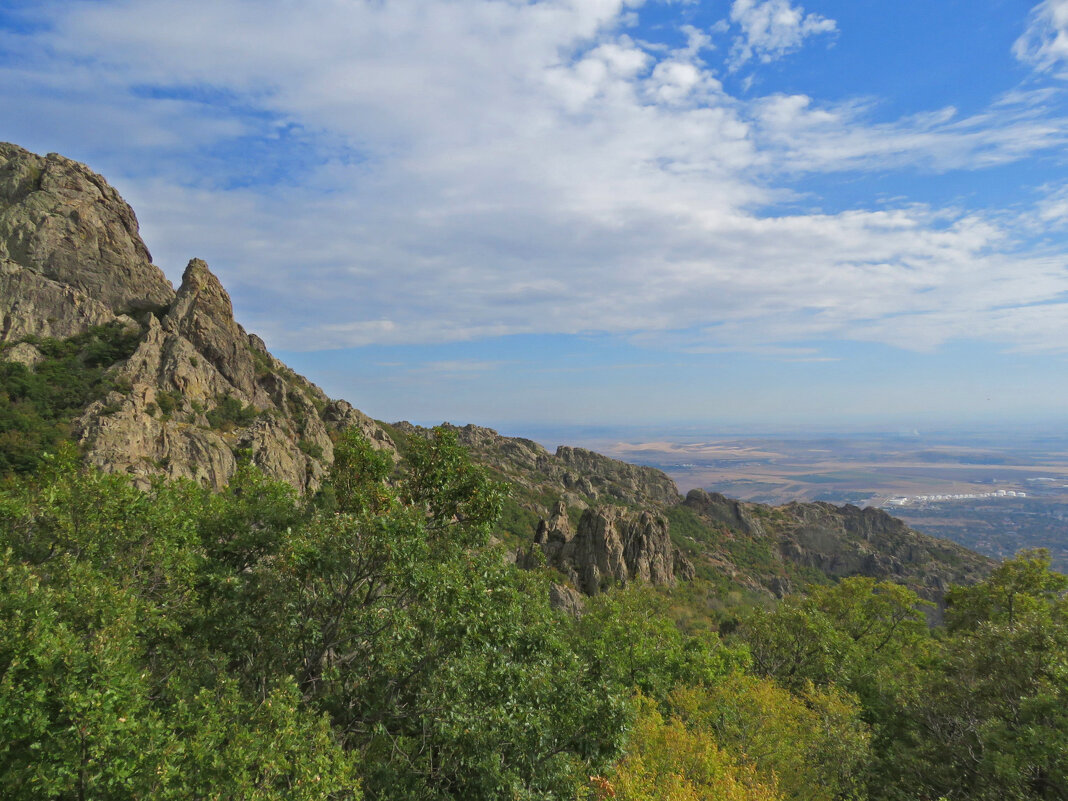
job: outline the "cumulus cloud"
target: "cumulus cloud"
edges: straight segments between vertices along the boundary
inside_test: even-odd
[[[1068,59],[1068,0],[1045,0],[1032,9],[1026,31],[1015,42],[1013,51],[1017,58],[1041,71],[1058,71],[1062,78],[1068,75],[1065,70],[1065,63]]]
[[[837,28],[834,20],[812,13],[806,14],[803,7],[793,5],[787,0],[734,0],[730,13],[730,21],[741,28],[741,35],[735,39],[731,52],[730,69],[738,69],[753,58],[765,63],[769,63],[799,49],[806,38],[816,35],[835,32]]]
[[[626,22],[641,4],[619,0],[417,0],[409,3],[289,2],[282,0],[104,0],[26,6],[37,24],[3,44],[23,56],[0,64],[0,104],[19,110],[27,138],[93,161],[135,205],[156,260],[175,278],[190,255],[205,257],[232,290],[241,320],[278,348],[309,350],[379,343],[429,343],[519,334],[603,332],[676,338],[685,349],[758,347],[830,337],[853,337],[917,348],[991,329],[1028,346],[1058,328],[1053,314],[1034,309],[1068,290],[1064,259],[1022,250],[1012,216],[903,202],[896,208],[784,214],[768,211],[787,196],[779,184],[800,174],[897,169],[943,170],[1001,164],[1065,145],[1068,121],[1051,115],[1033,95],[1004,98],[982,112],[961,116],[951,108],[877,124],[865,103],[826,104],[800,94],[741,99],[725,91],[700,30],[675,49],[638,42]],[[835,24],[785,3],[734,3],[754,58],[773,57]],[[87,127],[77,115],[94,109]]]

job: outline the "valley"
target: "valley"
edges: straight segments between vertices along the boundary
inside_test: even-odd
[[[890,434],[787,435],[700,437],[689,432],[669,433],[655,438],[627,437],[625,431],[593,432],[581,443],[619,459],[656,467],[668,474],[684,493],[693,487],[707,489],[744,500],[778,505],[797,500],[880,507],[925,533],[951,539],[992,557],[1007,558],[1024,548],[1049,548],[1055,565],[1068,569],[1068,439],[1042,431],[1023,432],[1007,430]]]

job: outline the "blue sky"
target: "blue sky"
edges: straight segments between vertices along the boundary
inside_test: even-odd
[[[134,206],[154,259],[175,282],[189,257],[205,258],[231,291],[239,320],[296,369],[378,418],[491,423],[515,432],[534,424],[690,425],[768,430],[787,425],[901,427],[977,422],[1065,424],[1068,392],[1068,0],[897,0],[718,0],[711,2],[616,0],[494,0],[370,2],[351,0],[0,0],[0,139],[82,160],[106,176]]]

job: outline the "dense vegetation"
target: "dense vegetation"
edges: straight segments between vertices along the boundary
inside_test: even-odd
[[[0,797],[7,799],[583,799],[748,801],[862,799],[1064,799],[1068,791],[1068,583],[1039,552],[1006,563],[982,584],[950,591],[946,628],[929,632],[918,597],[894,584],[852,578],[741,616],[721,641],[714,620],[681,630],[665,597],[645,587],[604,593],[577,619],[548,607],[548,575],[515,570],[488,541],[507,489],[471,463],[447,430],[410,441],[402,468],[353,433],[340,439],[330,483],[317,497],[304,499],[245,465],[224,492],[215,495],[188,483],[159,483],[142,493],[122,477],[87,470],[65,449],[0,486]]]
[[[139,335],[126,329],[121,323],[111,323],[64,340],[32,337],[21,340],[37,348],[42,358],[32,369],[14,361],[0,361],[0,476],[15,472],[26,473],[39,467],[43,453],[52,450],[69,435],[69,423],[93,401],[103,398],[109,391],[127,389],[117,385],[107,368],[131,355],[136,348]],[[4,343],[3,348],[13,347],[15,343]]]

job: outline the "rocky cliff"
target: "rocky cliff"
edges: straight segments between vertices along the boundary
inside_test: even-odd
[[[638,512],[610,506],[586,509],[573,530],[566,506],[562,501],[557,503],[549,517],[540,523],[531,548],[518,559],[521,566],[532,567],[545,563],[561,572],[570,583],[589,596],[613,586],[624,586],[634,581],[652,584],[673,584],[677,579],[688,580],[694,577],[694,567],[671,542],[668,521],[663,515],[649,511]]]
[[[529,567],[543,563],[557,570],[569,586],[591,595],[605,583],[625,584],[634,580],[666,585],[693,575],[718,576],[754,592],[778,596],[803,589],[805,583],[860,575],[902,582],[928,599],[939,603],[947,586],[972,582],[987,574],[993,562],[953,543],[924,535],[880,510],[816,503],[796,503],[778,507],[738,501],[714,492],[693,490],[683,500],[669,476],[654,468],[628,464],[580,448],[560,447],[554,454],[529,439],[502,436],[492,429],[471,425],[452,428],[474,457],[512,486],[512,503],[528,516],[513,515],[509,541],[516,547],[518,564]],[[401,422],[392,427],[403,436],[426,434],[426,430]],[[640,543],[641,556],[628,558],[627,543]]]
[[[524,495],[550,497],[550,503],[539,509],[544,514],[557,498],[561,498],[570,506],[585,508],[591,504],[610,503],[634,506],[664,506],[676,504],[682,500],[674,483],[666,474],[654,468],[625,463],[582,448],[560,446],[554,454],[530,439],[502,436],[492,429],[471,425],[461,427],[447,426],[456,432],[458,440],[481,462],[491,467]],[[394,424],[407,431],[416,429],[408,424]]]
[[[332,458],[331,430],[357,425],[382,447],[393,447],[387,433],[344,401],[331,401],[321,390],[272,357],[258,336],[248,334],[234,319],[230,297],[202,260],[191,259],[176,292],[156,265],[140,237],[135,214],[112,187],[85,166],[54,154],[41,157],[10,144],[0,144],[0,343],[18,343],[4,351],[4,358],[31,365],[39,358],[34,343],[43,338],[66,339],[101,325],[118,324],[140,337],[133,355],[110,368],[116,390],[88,406],[73,423],[72,430],[91,464],[146,480],[153,475],[191,478],[215,487],[224,486],[244,456],[268,473],[303,490],[317,488]]]
[[[136,215],[111,186],[87,167],[56,154],[40,157],[12,144],[0,143],[0,336],[6,341],[30,335],[65,338],[121,316],[170,304],[176,294],[160,269],[151,263],[151,255],[139,236]]]
[[[778,595],[801,589],[799,580],[816,575],[834,579],[852,576],[867,576],[905,584],[927,599],[939,603],[949,585],[975,583],[990,571],[994,562],[957,544],[922,534],[880,509],[822,503],[792,503],[777,507],[734,500],[718,494],[692,489],[681,506],[694,514],[712,533],[702,548],[729,559],[732,552],[741,553],[756,542],[767,547],[770,563],[749,566],[750,582],[764,586]]]

